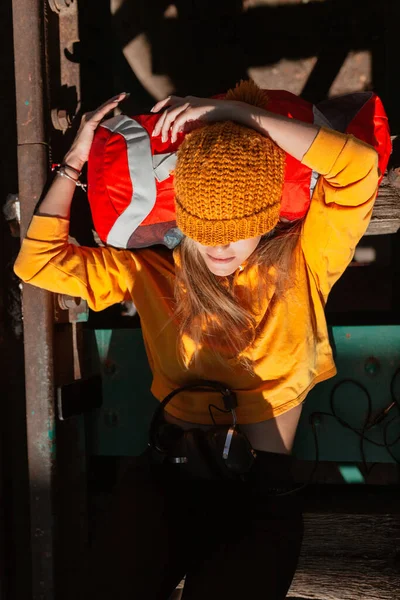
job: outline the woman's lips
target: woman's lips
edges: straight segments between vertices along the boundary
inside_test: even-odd
[[[207,256],[214,262],[219,264],[223,264],[230,263],[235,257],[224,258],[220,258],[214,257],[210,255],[207,252]]]

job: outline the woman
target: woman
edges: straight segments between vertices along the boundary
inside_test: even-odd
[[[376,150],[349,136],[268,113],[265,94],[249,81],[229,92],[225,100],[171,97],[155,106],[154,111],[164,110],[152,135],[176,138],[177,132],[194,121],[200,126],[187,135],[179,151],[175,177],[177,222],[186,237],[173,254],[161,249],[126,250],[78,247],[68,244],[69,214],[75,183],[88,157],[95,130],[103,117],[125,97],[121,93],[85,119],[62,168],[33,219],[14,268],[23,281],[57,292],[85,298],[93,310],[132,298],[139,313],[153,378],[152,393],[160,400],[188,382],[205,379],[224,383],[236,393],[238,401],[236,414],[241,432],[246,435],[256,457],[247,472],[236,478],[202,478],[190,470],[149,452],[134,462],[117,489],[107,529],[98,543],[89,593],[96,597],[167,599],[185,574],[184,600],[235,598],[284,599],[294,575],[302,537],[301,512],[298,499],[291,493],[290,455],[303,402],[312,386],[336,374],[323,310],[330,290],[350,262],[357,242],[368,227],[379,180]],[[165,408],[164,421],[179,427],[173,431],[207,431],[214,419],[219,428],[231,423],[231,415],[210,409],[211,404],[223,408],[216,392],[196,389],[178,393]],[[295,224],[281,223],[279,213],[286,152],[320,174],[306,219]]]

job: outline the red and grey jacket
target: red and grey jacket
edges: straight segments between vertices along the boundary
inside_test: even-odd
[[[88,162],[88,196],[94,224],[98,236],[104,243],[120,248],[137,248],[160,244],[173,248],[183,238],[175,223],[173,173],[176,162],[176,154],[185,134],[181,133],[173,145],[169,140],[163,143],[160,136],[153,138],[151,134],[160,114],[150,114],[131,117],[121,115],[103,122],[96,131]],[[387,117],[380,98],[371,92],[354,93],[325,101],[317,105],[313,105],[289,92],[280,90],[266,90],[268,97],[268,111],[278,114],[351,134],[374,147],[379,154],[379,166],[381,173],[385,172],[391,150],[391,143]],[[307,212],[318,175],[287,153],[280,215],[290,220],[302,218]]]

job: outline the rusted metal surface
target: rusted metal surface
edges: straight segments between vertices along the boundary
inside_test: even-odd
[[[31,547],[32,573],[32,599],[37,600],[53,600],[54,581],[53,576],[54,557],[53,518],[53,506],[52,493],[55,457],[55,429],[53,403],[53,380],[52,299],[50,293],[25,285],[23,293],[26,396],[27,440],[30,485]],[[43,3],[38,0],[13,0],[13,13],[17,115],[19,194],[21,205],[21,236],[25,235],[32,214],[42,192],[46,179],[48,159],[44,114],[45,105],[44,72],[44,32]]]
[[[57,533],[55,575],[55,597],[59,600],[69,600],[76,595],[82,581],[87,540],[87,511],[85,437],[84,417],[76,416],[61,420],[59,413],[56,418],[57,454],[57,481],[55,499],[57,514]],[[51,118],[54,129],[51,133],[52,153],[55,161],[59,163],[72,139],[72,130],[70,126],[81,105],[80,76],[80,44],[77,0],[53,0],[52,4],[59,16],[49,13],[48,51]],[[54,386],[58,390],[84,377],[83,360],[82,324],[88,317],[87,302],[65,296],[61,298],[57,296],[54,303],[55,332],[53,349],[54,353]]]
[[[74,297],[63,294],[57,294],[55,300],[55,321],[58,323],[70,323],[68,330],[70,334],[70,339],[72,343],[72,355],[73,371],[69,375],[69,380],[64,383],[82,379],[82,362],[83,342],[81,324],[88,321],[89,315],[89,309],[86,301],[78,297]],[[65,364],[65,356],[60,359]],[[71,364],[71,358],[67,361]]]
[[[55,320],[59,323],[80,323],[88,321],[89,312],[88,305],[86,301],[78,297],[74,297],[63,294],[58,294],[56,303],[55,304]]]
[[[76,0],[49,0],[49,5],[53,12],[60,14],[66,11],[71,11],[75,9],[76,11]]]
[[[58,108],[58,119],[62,124],[70,126],[72,119],[76,114],[80,107],[80,68],[79,45],[78,13],[76,0],[56,0],[59,4],[64,3],[68,3],[68,8],[60,12],[59,19],[59,41],[60,73],[59,90],[54,90],[59,95],[60,104]]]
[[[26,404],[31,513],[32,596],[34,600],[70,599],[79,584],[82,556],[87,538],[85,523],[86,517],[84,437],[82,420],[73,420],[57,426],[54,405],[54,387],[81,377],[80,353],[80,325],[75,323],[88,315],[84,305],[77,307],[66,306],[66,313],[72,315],[73,326],[65,324],[54,328],[55,317],[53,295],[25,284],[23,292],[24,332],[26,385]],[[62,158],[64,137],[58,131],[66,132],[80,105],[80,68],[77,52],[79,42],[77,0],[53,0],[48,4],[40,0],[13,0],[18,134],[19,197],[21,204],[21,235],[24,236],[47,179],[49,139],[55,160]],[[65,349],[65,335],[72,340],[72,353]],[[53,535],[57,528],[57,541]],[[61,309],[57,306],[57,316]]]
[[[51,117],[52,123],[54,128],[61,131],[66,131],[71,125],[71,120],[69,115],[66,110],[62,109],[53,109],[51,112]]]
[[[53,299],[52,295],[26,285],[23,292],[28,448],[31,500],[31,533],[32,587],[34,600],[59,600],[72,598],[79,584],[86,540],[84,432],[82,419],[74,419],[57,426],[54,408],[54,386],[80,377],[80,325],[63,325],[63,336],[57,327],[53,341],[54,320]],[[44,14],[45,3],[35,0],[14,0],[14,21],[18,122],[19,162],[19,187],[21,206],[21,235],[24,235],[47,178],[48,166],[47,143],[50,137],[46,129],[45,114],[50,115],[50,107],[61,120],[59,129],[65,130],[79,107],[79,64],[75,57],[78,40],[78,24],[76,3],[66,3],[58,15]],[[53,130],[51,134],[53,150],[56,160],[63,155],[62,137]],[[72,340],[72,352],[65,351],[65,335]],[[83,317],[86,313],[83,302],[73,321]],[[54,345],[59,337],[57,353]],[[53,536],[57,527],[57,541]],[[57,435],[57,463],[56,458],[56,431]]]

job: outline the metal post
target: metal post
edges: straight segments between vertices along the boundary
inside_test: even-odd
[[[25,350],[27,441],[30,485],[31,525],[32,595],[33,600],[52,600],[54,596],[53,510],[52,487],[55,458],[53,391],[53,343],[52,336],[53,326],[51,294],[26,285],[23,291],[24,342]],[[44,114],[45,104],[45,51],[44,0],[13,0],[13,17],[17,114],[19,194],[21,205],[21,236],[25,235],[28,225],[45,183],[47,170],[47,151]]]

